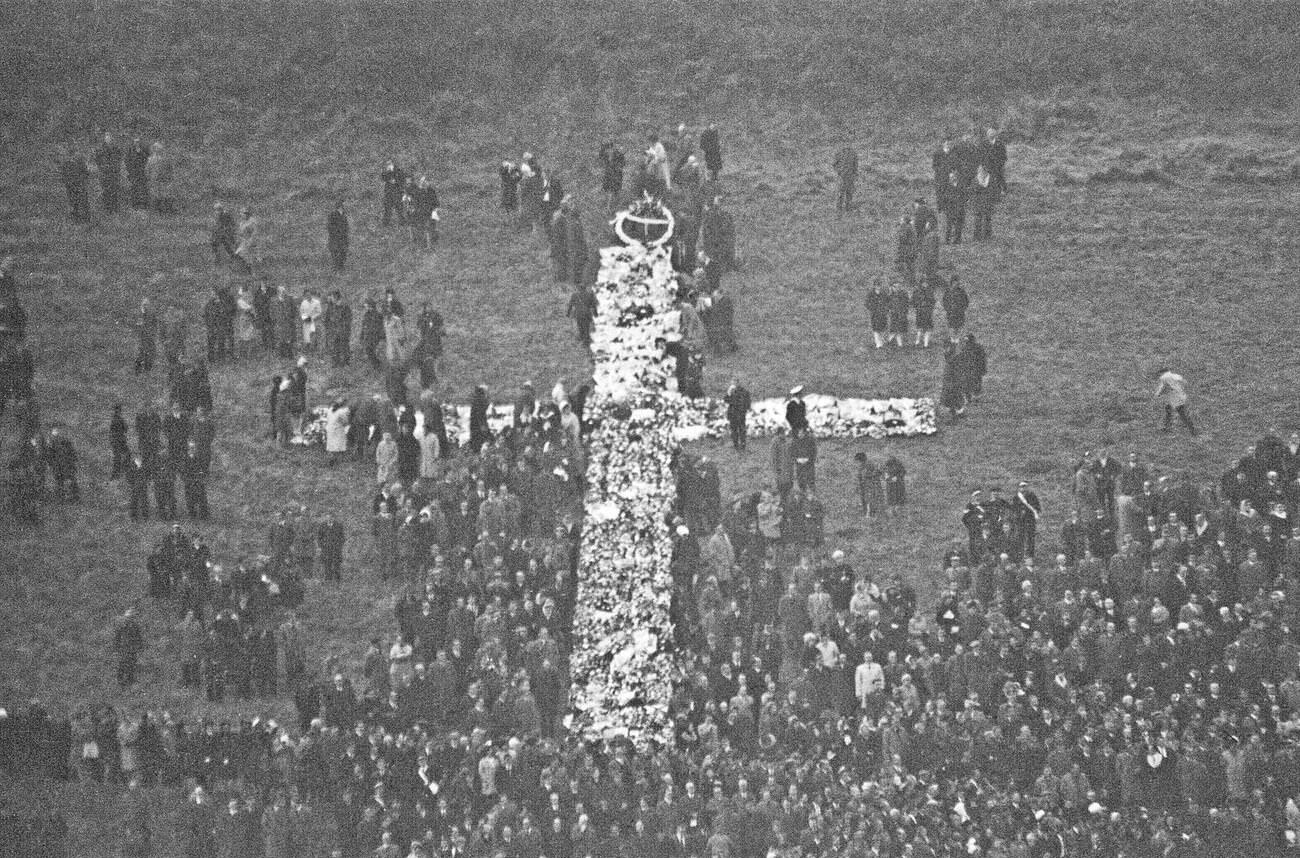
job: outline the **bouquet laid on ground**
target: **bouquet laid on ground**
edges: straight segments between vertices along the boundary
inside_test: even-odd
[[[809,427],[816,437],[865,438],[905,437],[935,434],[937,430],[934,401],[928,398],[859,399],[810,394],[804,396]],[[682,441],[729,437],[726,402],[713,399],[684,399],[676,437]],[[770,398],[753,402],[747,418],[747,432],[753,436],[772,435],[781,427],[786,427],[786,398]]]
[[[326,433],[326,422],[328,414],[328,409],[323,407],[316,407],[309,410],[303,425],[303,432],[290,438],[290,444],[304,446],[324,446]]]

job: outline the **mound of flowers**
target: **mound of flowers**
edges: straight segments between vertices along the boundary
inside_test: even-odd
[[[931,398],[901,398],[879,399],[841,398],[819,394],[803,396],[810,430],[818,437],[882,439],[888,437],[906,437],[935,434],[937,430],[935,404]],[[715,399],[684,399],[682,405],[683,416],[677,430],[677,437],[682,441],[729,437],[725,402]],[[749,434],[759,436],[775,434],[777,429],[786,426],[786,398],[770,398],[755,401],[750,408],[747,424]]]
[[[670,465],[677,442],[664,388],[672,370],[656,341],[676,336],[677,318],[673,311],[673,275],[666,250],[631,246],[604,249],[597,289],[601,309],[593,333],[594,386],[585,414],[589,425],[587,478],[571,673],[575,727],[590,736],[625,735],[638,745],[668,745],[673,739],[667,704],[679,671],[672,653],[671,596],[671,538],[665,516],[676,494]]]

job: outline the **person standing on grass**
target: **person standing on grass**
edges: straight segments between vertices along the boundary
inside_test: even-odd
[[[896,282],[892,286],[887,298],[888,316],[889,341],[901,348],[906,345],[905,340],[908,330],[910,300],[908,294],[901,284]]]
[[[382,187],[382,225],[387,227],[390,223],[395,212],[400,225],[403,221],[402,197],[406,182],[406,176],[403,170],[390,160],[386,164],[380,175]]]
[[[223,262],[223,255],[233,261],[236,257],[236,224],[233,214],[226,209],[223,204],[219,201],[214,204],[214,221],[211,235],[210,244],[213,252],[214,264],[219,265]]]
[[[140,306],[139,315],[135,326],[137,331],[138,341],[137,354],[134,365],[134,370],[136,374],[151,372],[157,355],[157,345],[159,330],[159,319],[149,298],[142,298]]]
[[[324,324],[326,343],[332,365],[337,367],[350,365],[350,345],[352,333],[352,308],[340,290],[335,290],[325,311]]]
[[[307,405],[308,375],[306,369],[307,357],[299,357],[294,368],[289,373],[287,379],[289,383],[288,412],[293,418],[295,422],[295,434],[301,435],[303,431]]]
[[[1001,188],[991,173],[981,164],[978,168],[970,192],[970,204],[974,220],[974,237],[976,241],[990,240],[993,236],[993,215],[1001,194]]]
[[[954,152],[952,139],[945,136],[939,148],[932,153],[933,182],[936,190],[936,200],[941,199],[943,188],[948,182],[950,176],[957,166],[957,158]]]
[[[118,657],[117,670],[117,683],[124,688],[135,684],[139,656],[144,648],[143,632],[136,618],[136,610],[129,607],[115,625],[113,648]]]
[[[406,205],[407,223],[412,243],[426,250],[431,250],[438,240],[439,206],[438,194],[427,176],[421,175],[415,187],[409,189],[407,193]]]
[[[324,580],[332,582],[341,581],[341,572],[345,534],[343,526],[332,512],[327,514],[318,527],[317,538]]]
[[[1175,413],[1182,424],[1186,426],[1192,436],[1198,434],[1187,410],[1188,395],[1186,378],[1167,367],[1162,367],[1158,372],[1158,385],[1154,396],[1164,404],[1164,418],[1162,431],[1169,432]]]
[[[886,498],[882,480],[884,475],[881,469],[862,452],[857,452],[854,459],[858,463],[856,476],[858,493],[862,512],[868,517],[873,517],[886,509]]]
[[[875,278],[871,289],[868,293],[866,299],[866,307],[869,317],[869,322],[873,340],[874,348],[879,349],[884,347],[888,328],[889,306],[888,295],[882,288],[882,278]]]
[[[939,262],[940,244],[938,234],[937,223],[931,222],[923,229],[918,230],[917,245],[917,278],[923,281],[936,277]]]
[[[238,245],[235,251],[234,258],[239,262],[246,273],[251,273],[256,265],[260,262],[260,224],[248,207],[241,209],[241,217],[238,229]]]
[[[998,131],[989,127],[979,149],[979,155],[981,163],[991,175],[993,181],[1000,193],[1004,193],[1008,190],[1005,176],[1005,168],[1008,156],[1006,144],[1001,141]]]
[[[190,440],[178,468],[182,480],[187,513],[191,520],[206,520],[210,518],[210,512],[207,495],[207,467],[202,454],[194,440]]]
[[[93,160],[99,176],[101,191],[101,203],[106,212],[115,213],[119,210],[121,201],[121,174],[123,162],[123,151],[114,141],[112,134],[106,132],[103,137],[103,143],[94,151]]]
[[[332,259],[334,270],[340,271],[344,268],[349,250],[350,230],[348,218],[344,206],[343,198],[339,198],[335,206],[327,216],[326,230],[327,234],[327,247]]]
[[[275,336],[276,352],[280,358],[292,358],[300,322],[298,312],[300,306],[282,283],[277,289],[277,294],[271,305],[271,312]]]
[[[519,205],[519,186],[523,176],[518,166],[509,160],[502,162],[498,170],[499,184],[499,197],[502,210],[505,214],[507,223],[511,223],[517,216]]]
[[[70,150],[63,155],[58,164],[60,175],[68,200],[70,217],[76,223],[86,223],[90,222],[89,181],[90,170],[85,157],[81,152]]]
[[[906,215],[900,218],[895,237],[895,269],[898,275],[910,283],[913,279],[917,254],[917,235],[911,217]]]
[[[80,500],[80,489],[76,478],[77,466],[77,455],[71,440],[64,435],[58,427],[52,427],[45,453],[53,479],[56,498],[61,502],[76,503]]]
[[[889,456],[886,461],[884,467],[886,501],[888,505],[888,514],[895,517],[906,502],[906,469],[902,462],[894,456]]]
[[[964,376],[962,386],[967,405],[973,401],[978,401],[982,393],[983,379],[987,372],[987,355],[985,349],[976,340],[974,334],[968,334],[963,341],[958,351],[959,365]]]
[[[838,178],[838,184],[836,206],[836,211],[842,213],[851,211],[853,207],[853,199],[859,168],[858,154],[851,146],[846,145],[837,151],[833,160],[832,167]]]
[[[945,243],[954,244],[961,244],[966,212],[968,192],[962,182],[960,173],[953,171],[948,174],[947,181],[940,187],[937,197],[937,205],[945,220]]]
[[[148,209],[150,204],[150,191],[147,170],[147,165],[150,155],[150,149],[137,134],[133,139],[132,144],[125,157],[126,174],[129,186],[129,196],[131,206],[136,209]]]
[[[737,378],[733,378],[724,398],[727,405],[727,416],[733,448],[742,452],[746,449],[747,437],[747,417],[752,404],[752,397],[749,390],[741,384]]]
[[[910,303],[915,313],[916,327],[915,343],[917,347],[929,348],[934,325],[934,311],[936,300],[934,289],[929,278],[922,278],[910,298]]]
[[[381,365],[378,350],[381,344],[385,343],[386,332],[383,316],[378,307],[376,300],[372,297],[367,297],[365,301],[359,336],[361,349],[372,368],[378,370]]]
[[[304,294],[298,308],[298,312],[301,329],[302,352],[314,352],[319,350],[319,340],[318,333],[320,326],[320,320],[324,313],[324,307],[319,297],[314,289],[308,288]]]
[[[247,284],[241,284],[235,297],[234,338],[234,358],[242,358],[251,356],[253,352],[253,344],[258,336],[256,320],[255,299]]]
[[[605,196],[605,207],[607,212],[613,212],[623,188],[626,164],[626,155],[623,148],[612,142],[604,142],[600,148],[598,158],[602,168],[602,190]]]
[[[954,274],[950,281],[944,289],[942,300],[942,305],[945,315],[950,340],[954,342],[958,341],[966,322],[966,315],[970,302],[969,297],[958,276]]]
[[[566,312],[567,316],[574,319],[577,326],[579,342],[586,347],[591,345],[591,331],[594,318],[598,311],[598,301],[593,289],[587,283],[578,283],[572,294]]]
[[[699,138],[699,146],[705,158],[705,163],[710,181],[717,181],[719,175],[723,165],[723,158],[720,143],[720,136],[715,123],[709,123],[706,130],[702,132]]]
[[[112,458],[112,467],[110,481],[115,480],[126,474],[131,457],[131,453],[128,437],[128,426],[123,416],[121,403],[114,403],[112,410],[109,428],[109,439]]]
[[[950,340],[945,344],[943,358],[944,362],[939,400],[940,406],[948,409],[954,421],[963,415],[965,410],[965,395],[960,382],[962,382],[956,340]]]
[[[174,177],[174,162],[170,155],[166,152],[162,143],[155,141],[151,146],[150,154],[145,166],[146,183],[152,207],[160,214],[173,214],[176,210],[176,204],[173,194],[172,185]]]

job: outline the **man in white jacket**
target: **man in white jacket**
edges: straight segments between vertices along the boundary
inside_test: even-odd
[[[863,656],[863,662],[855,669],[855,694],[864,710],[872,712],[878,709],[884,690],[884,674],[881,665],[875,662],[871,651],[866,651]]]

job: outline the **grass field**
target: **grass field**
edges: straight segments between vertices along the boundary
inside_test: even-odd
[[[952,71],[951,99],[897,91],[903,45],[862,72],[877,103],[847,105],[833,65],[851,54],[828,47],[830,71],[799,54],[803,75],[777,75],[780,34],[798,10],[770,4],[719,4],[679,34],[689,62],[642,81],[636,70],[667,59],[675,11],[637,35],[626,8],[604,20],[593,5],[531,12],[547,23],[544,52],[485,33],[512,6],[486,4],[478,30],[453,9],[430,50],[442,58],[420,71],[384,60],[383,47],[428,11],[400,3],[347,6],[173,4],[138,7],[16,4],[0,14],[21,38],[13,57],[43,57],[29,68],[5,67],[24,95],[5,106],[7,155],[0,176],[0,251],[16,256],[38,364],[37,388],[45,421],[66,423],[82,454],[82,505],[49,508],[39,531],[0,518],[0,701],[38,696],[57,709],[88,699],[227,714],[250,706],[211,707],[177,691],[164,636],[171,609],[145,601],[144,558],[165,527],[130,523],[120,486],[106,484],[108,409],[161,395],[161,377],[133,377],[130,320],[142,295],[193,314],[191,347],[202,348],[197,314],[210,287],[230,275],[212,267],[206,240],[212,199],[253,207],[269,235],[266,272],[273,283],[343,289],[353,301],[391,284],[408,303],[429,300],[448,320],[445,390],[462,401],[480,380],[504,399],[524,380],[580,379],[586,368],[540,241],[506,228],[496,208],[495,162],[528,148],[564,169],[569,187],[596,206],[595,149],[609,137],[634,147],[651,124],[720,120],[727,160],[723,186],[738,223],[742,271],[730,277],[742,352],[709,362],[706,386],[720,394],[734,373],[762,397],[803,382],[812,391],[858,396],[936,394],[941,370],[939,352],[873,352],[866,329],[863,285],[892,258],[892,223],[910,197],[926,192],[935,129],[977,120],[1011,128],[1011,194],[999,213],[995,243],[943,251],[972,294],[970,324],[991,355],[985,398],[966,420],[930,439],[824,444],[819,483],[833,532],[863,567],[901,572],[929,595],[944,551],[961,533],[957,515],[970,487],[1030,479],[1045,498],[1050,545],[1066,508],[1069,462],[1105,438],[1196,480],[1212,477],[1265,427],[1298,425],[1295,278],[1299,164],[1294,108],[1271,103],[1286,86],[1233,106],[1227,83],[1248,23],[1221,22],[1210,3],[1163,35],[1144,17],[1123,38],[1167,40],[1148,77],[1100,92],[1096,72],[1075,96],[1002,77],[996,95],[969,94],[970,81]],[[312,586],[301,613],[319,652],[357,660],[368,637],[392,632],[391,592],[369,565],[368,467],[326,468],[319,452],[275,450],[263,437],[265,388],[283,363],[262,357],[214,370],[219,428],[206,539],[226,562],[263,550],[267,518],[288,500],[341,514],[350,532],[342,587]],[[91,228],[68,225],[48,146],[95,122],[120,128],[133,119],[184,149],[183,213],[175,218],[97,214]],[[435,254],[418,253],[377,224],[377,168],[386,156],[429,172],[443,197],[444,241]],[[899,456],[909,468],[909,507],[900,519],[866,525],[854,511],[852,453]],[[129,605],[141,605],[150,640],[139,688],[124,696],[112,682],[111,619]],[[1153,370],[1166,360],[1190,378],[1199,438],[1158,432]],[[1221,25],[1227,28],[1217,65],[1177,94],[1202,99],[1203,111],[1172,102],[1175,41]],[[336,192],[352,200],[353,256],[346,274],[331,274],[324,248],[323,214]],[[1060,39],[1088,3],[1005,6],[1000,21]],[[847,140],[863,155],[859,212],[837,218],[829,157]],[[719,443],[700,446],[721,463],[726,491],[753,490],[766,480],[766,445],[758,442],[743,459]],[[312,361],[311,397],[380,390],[380,379],[357,365],[342,373]],[[908,2],[888,30],[938,8],[932,27],[954,26],[949,6]],[[106,854],[94,835],[98,809],[76,823],[77,855]],[[459,37],[492,63],[447,57],[433,48]],[[87,39],[65,57],[43,54],[60,31]],[[1281,4],[1250,7],[1285,31],[1295,16]],[[505,86],[533,75],[541,82],[533,99]],[[583,66],[582,40],[614,39]],[[1052,68],[1050,52],[1035,44],[1028,68]],[[261,36],[242,48],[237,34],[255,24]],[[731,14],[737,23],[731,40],[716,38]],[[1278,34],[1261,29],[1262,57]],[[306,22],[299,33],[272,9]]]

